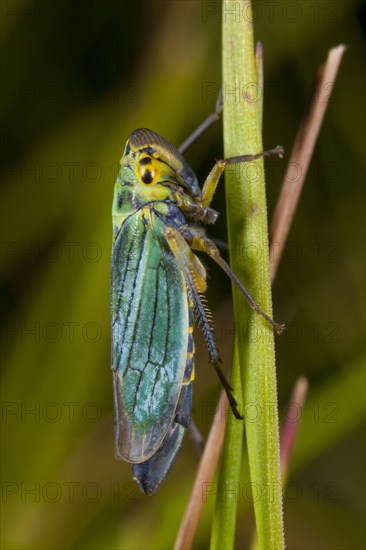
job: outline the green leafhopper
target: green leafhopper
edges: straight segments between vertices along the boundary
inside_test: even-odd
[[[113,220],[113,242],[111,280],[112,364],[114,391],[116,457],[132,463],[133,475],[142,490],[148,494],[155,493],[164,481],[180,449],[184,433],[190,422],[192,405],[192,382],[194,378],[194,351],[193,326],[195,319],[199,321],[212,363],[226,392],[234,415],[241,418],[230,386],[221,369],[210,312],[203,298],[206,287],[206,271],[195,252],[204,252],[220,265],[245,296],[251,306],[279,332],[284,329],[261,310],[222,257],[216,245],[206,234],[201,224],[215,223],[218,213],[210,207],[220,176],[228,164],[250,161],[265,155],[282,153],[281,147],[255,155],[248,155],[217,161],[201,189],[195,174],[182,155],[168,140],[148,129],[142,128],[132,132],[127,141],[115,187],[112,212]]]

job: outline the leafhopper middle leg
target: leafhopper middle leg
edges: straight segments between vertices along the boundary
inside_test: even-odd
[[[269,315],[262,311],[260,307],[235,274],[227,263],[222,257],[218,248],[214,242],[206,236],[205,232],[199,226],[191,226],[185,231],[184,235],[187,241],[193,250],[205,252],[222,268],[244,296],[252,309],[264,318],[275,329],[278,334],[282,333],[285,328],[285,325],[277,323]]]

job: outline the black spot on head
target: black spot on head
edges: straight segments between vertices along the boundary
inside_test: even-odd
[[[145,170],[142,175],[142,181],[146,184],[150,184],[153,180],[153,176],[150,170]]]
[[[141,153],[146,153],[147,155],[154,156],[152,155],[156,152],[154,148],[149,146],[147,147],[146,147],[142,149],[141,148]]]
[[[140,160],[140,165],[144,166],[150,164],[151,164],[152,160],[150,157],[146,157]]]
[[[118,208],[121,208],[123,200],[123,197],[121,193],[120,195],[119,193],[117,202],[118,204]]]

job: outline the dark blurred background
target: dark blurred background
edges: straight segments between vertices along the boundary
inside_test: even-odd
[[[2,250],[1,292],[2,304],[2,548],[7,549],[163,549],[172,547],[199,461],[189,436],[160,494],[150,498],[141,495],[133,484],[129,464],[114,461],[109,318],[109,268],[111,244],[111,204],[118,163],[130,131],[141,126],[152,128],[178,145],[213,109],[221,79],[221,3],[193,1],[4,1],[1,8],[2,80]],[[255,36],[264,46],[264,146],[284,145],[286,158],[266,160],[269,214],[273,212],[286,164],[318,65],[326,59],[328,49],[341,43],[348,44],[273,291],[275,318],[288,323],[288,331],[277,340],[278,386],[281,422],[287,413],[286,404],[297,376],[306,375],[310,388],[284,499],[287,547],[299,549],[364,549],[364,375],[363,368],[364,292],[365,4],[349,0],[286,2],[255,2]],[[210,273],[208,297],[215,316],[220,349],[226,366],[230,364],[233,326],[229,284],[224,275],[206,260]],[[194,388],[194,418],[206,436],[220,388],[197,330],[197,373]],[[202,181],[222,151],[221,123],[216,124],[186,155]],[[253,528],[252,504],[245,488],[249,480],[247,462],[243,456],[243,481],[239,491],[237,548],[247,548]],[[214,496],[208,497],[194,548],[208,548]],[[226,239],[223,188],[214,202],[222,214],[211,234]]]

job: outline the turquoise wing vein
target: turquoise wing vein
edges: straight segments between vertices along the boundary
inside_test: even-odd
[[[144,220],[142,211],[138,211],[124,221],[113,245],[111,277],[112,327],[112,363],[114,386],[116,441],[116,456],[135,463],[145,461],[154,454],[161,445],[173,421],[185,370],[188,339],[188,305],[184,278],[166,241],[164,223],[152,213],[152,221]]]

